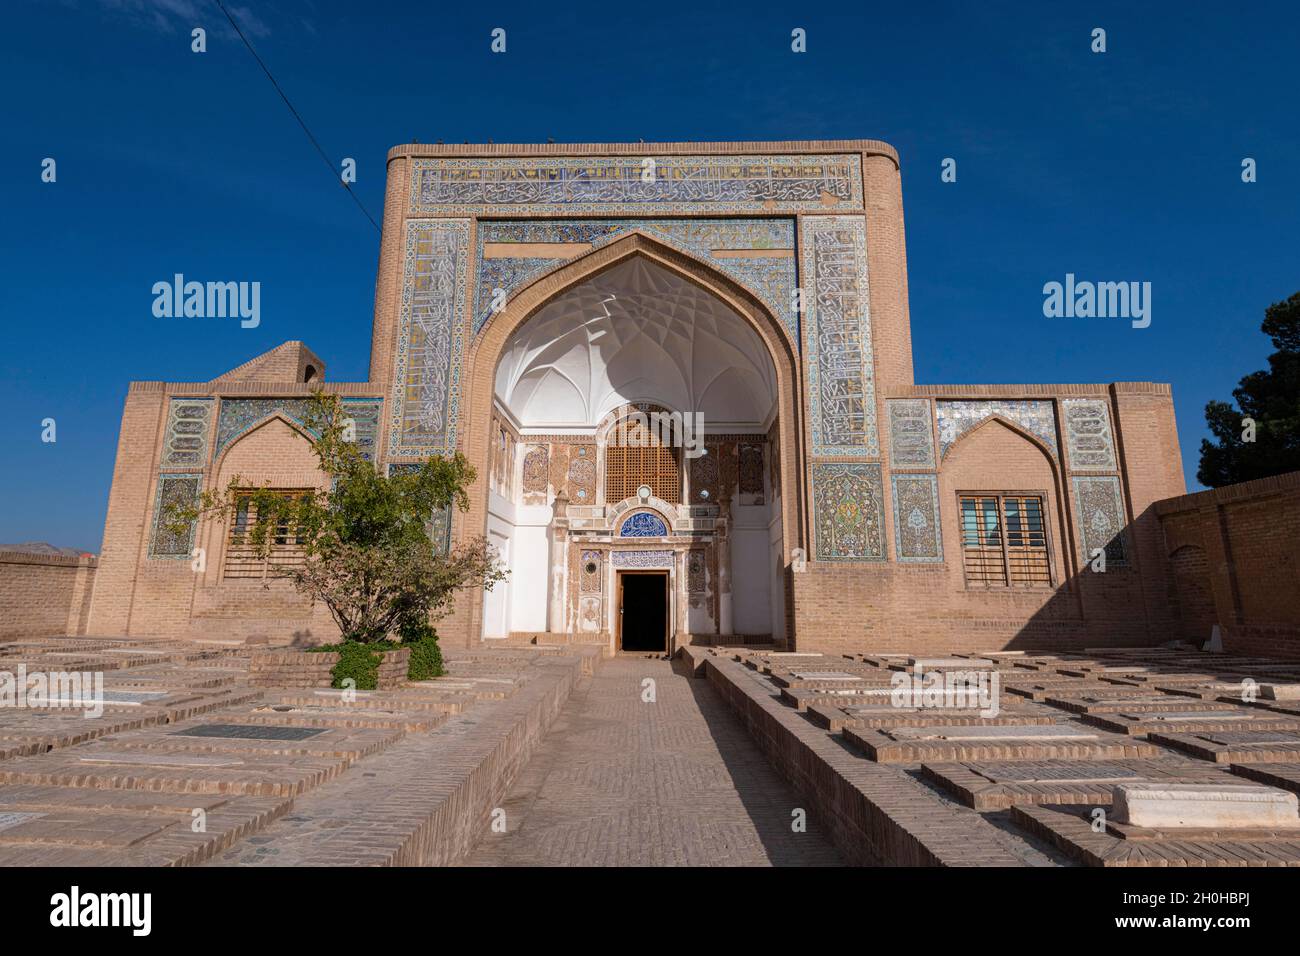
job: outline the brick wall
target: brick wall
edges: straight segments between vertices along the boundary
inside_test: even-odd
[[[1219,625],[1226,650],[1233,653],[1300,658],[1300,471],[1160,501],[1153,507],[1161,529],[1160,546],[1170,558],[1170,572],[1164,586],[1172,602],[1178,607],[1180,628],[1189,639],[1206,640],[1214,623]]]
[[[85,634],[97,561],[94,556],[41,555],[18,552],[0,552],[0,639]]]

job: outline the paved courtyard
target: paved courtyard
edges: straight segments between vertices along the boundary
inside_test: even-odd
[[[792,824],[800,802],[769,765],[736,717],[707,682],[690,679],[684,667],[660,660],[622,657],[605,662],[594,677],[580,685],[504,802],[506,832],[488,832],[468,860],[469,865],[836,865],[842,861],[811,819],[805,832],[794,832]]]

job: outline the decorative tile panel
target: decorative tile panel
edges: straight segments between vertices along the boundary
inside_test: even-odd
[[[629,550],[627,551],[613,551],[611,557],[613,566],[617,568],[646,569],[673,568],[674,552],[670,550]]]
[[[452,517],[452,507],[449,505],[433,512],[428,523],[428,534],[437,552],[442,555],[447,555],[451,549]]]
[[[812,465],[816,543],[816,561],[879,561],[885,559],[884,536],[884,510],[881,465],[873,463],[839,463],[817,462]]]
[[[832,207],[862,209],[861,160],[859,154],[821,154],[813,155],[558,157],[518,158],[431,158],[411,160],[410,213],[439,215],[596,213],[600,214],[657,213],[744,213],[822,211]]]
[[[580,576],[580,591],[584,593],[598,593],[602,592],[601,567],[601,551],[583,551],[581,555]]]
[[[992,416],[1001,416],[1042,440],[1055,455],[1058,451],[1053,402],[1039,400],[975,401],[961,400],[951,401],[941,400],[936,402],[941,459],[959,438]]]
[[[623,537],[646,537],[665,536],[669,534],[669,530],[663,520],[657,514],[642,511],[634,513],[627,517],[621,525],[619,535]]]
[[[1088,562],[1096,549],[1105,549],[1107,566],[1127,563],[1126,536],[1123,529],[1127,525],[1118,476],[1074,476],[1072,480],[1076,506],[1076,517],[1082,538],[1083,562]]]
[[[378,447],[379,429],[383,403],[382,399],[344,398],[341,402],[343,415],[354,423],[355,442],[364,460],[373,461]]]
[[[544,445],[532,446],[525,456],[523,464],[523,491],[529,493],[545,493],[548,489],[549,448]]]
[[[854,216],[820,216],[803,219],[800,241],[800,280],[805,310],[804,343],[811,407],[812,455],[875,457],[879,455],[874,387],[874,369],[869,311],[865,219]]]
[[[1117,469],[1113,436],[1107,402],[1101,399],[1063,399],[1063,415],[1070,470],[1075,471],[1113,471]]]
[[[218,458],[228,445],[262,421],[277,414],[297,424],[306,431],[311,432],[306,423],[309,406],[308,399],[280,398],[261,398],[257,399],[223,399],[221,403],[214,457]]]
[[[214,404],[214,399],[184,399],[172,398],[169,403],[168,415],[161,462],[162,468],[203,468],[206,464]]]
[[[687,575],[687,593],[703,593],[707,590],[706,579],[706,558],[705,551],[701,549],[688,551],[686,559]]]
[[[740,494],[760,496],[758,503],[762,503],[761,497],[764,492],[764,444],[743,442],[739,446],[739,464],[738,489]]]
[[[320,433],[307,425],[311,400],[298,398],[261,398],[257,399],[222,399],[220,410],[214,459],[220,456],[227,446],[261,422],[274,415],[279,415],[295,423],[314,438]],[[340,403],[343,416],[354,423],[356,444],[366,460],[373,460],[377,446],[380,414],[382,410],[382,399],[368,398],[343,398]]]
[[[410,220],[407,224],[404,272],[390,420],[390,454],[424,456],[455,451],[461,363],[463,354],[463,325],[467,306],[469,263],[469,220]]]
[[[937,481],[937,476],[932,474],[906,475],[891,475],[893,498],[896,556],[899,562],[939,562],[943,560]]]
[[[720,450],[719,445],[706,445],[706,453],[700,457],[687,460],[690,471],[690,491],[692,502],[714,502],[718,501],[720,480],[719,466]]]
[[[892,468],[935,468],[933,413],[929,399],[902,399],[887,401],[890,435],[890,462]]]
[[[505,291],[507,299],[534,280],[574,259],[520,257],[484,258],[484,243],[587,243],[596,249],[636,230],[706,262],[751,290],[795,336],[799,319],[793,308],[793,291],[796,284],[794,219],[684,220],[626,219],[622,220],[544,220],[480,222],[477,234],[477,275],[475,285],[474,328],[477,333],[490,316],[496,289]],[[718,256],[717,250],[791,250],[790,257]]]
[[[602,598],[598,596],[583,595],[579,598],[578,611],[579,628],[582,632],[591,633],[597,633],[602,630],[602,609],[603,605]]]
[[[154,509],[154,518],[149,553],[152,558],[190,558],[193,549],[197,522],[190,522],[188,529],[179,535],[167,527],[172,507],[187,507],[194,504],[198,498],[202,487],[202,474],[164,474],[159,476]]]
[[[570,461],[567,475],[571,502],[578,504],[593,504],[596,499],[596,477],[595,446],[579,446]]]

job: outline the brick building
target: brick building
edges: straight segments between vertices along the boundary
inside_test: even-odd
[[[487,534],[512,574],[488,595],[466,595],[438,628],[445,642],[573,640],[629,649],[668,649],[698,640],[772,641],[801,649],[945,650],[1159,643],[1178,633],[1164,538],[1153,503],[1185,492],[1169,386],[1149,383],[918,386],[913,376],[900,172],[896,151],[877,141],[554,146],[399,146],[390,151],[368,382],[329,383],[324,363],[300,342],[289,342],[207,383],[133,382],[127,397],[103,545],[89,615],[89,633],[267,636],[274,641],[330,638],[329,616],[242,555],[224,522],[205,521],[177,536],[158,520],[166,506],[235,477],[285,490],[321,486],[302,411],[316,387],[342,396],[365,452],[385,470],[461,449],[479,469],[468,512],[433,517],[438,540]]]

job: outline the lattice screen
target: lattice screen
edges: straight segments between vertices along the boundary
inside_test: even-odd
[[[642,483],[651,487],[653,495],[669,503],[680,503],[681,473],[677,450],[662,444],[658,436],[640,424],[631,424],[625,430],[615,429],[611,443],[606,449],[605,486],[606,502],[616,502],[636,495]]]
[[[238,504],[235,516],[229,526],[223,564],[223,577],[230,579],[263,579],[272,574],[270,569],[300,566],[305,559],[302,547],[287,522],[280,522],[270,533],[272,543],[269,556],[264,559],[248,541],[247,537],[255,522],[257,509],[251,498],[245,498]],[[275,492],[289,498],[305,493],[301,488]]]

